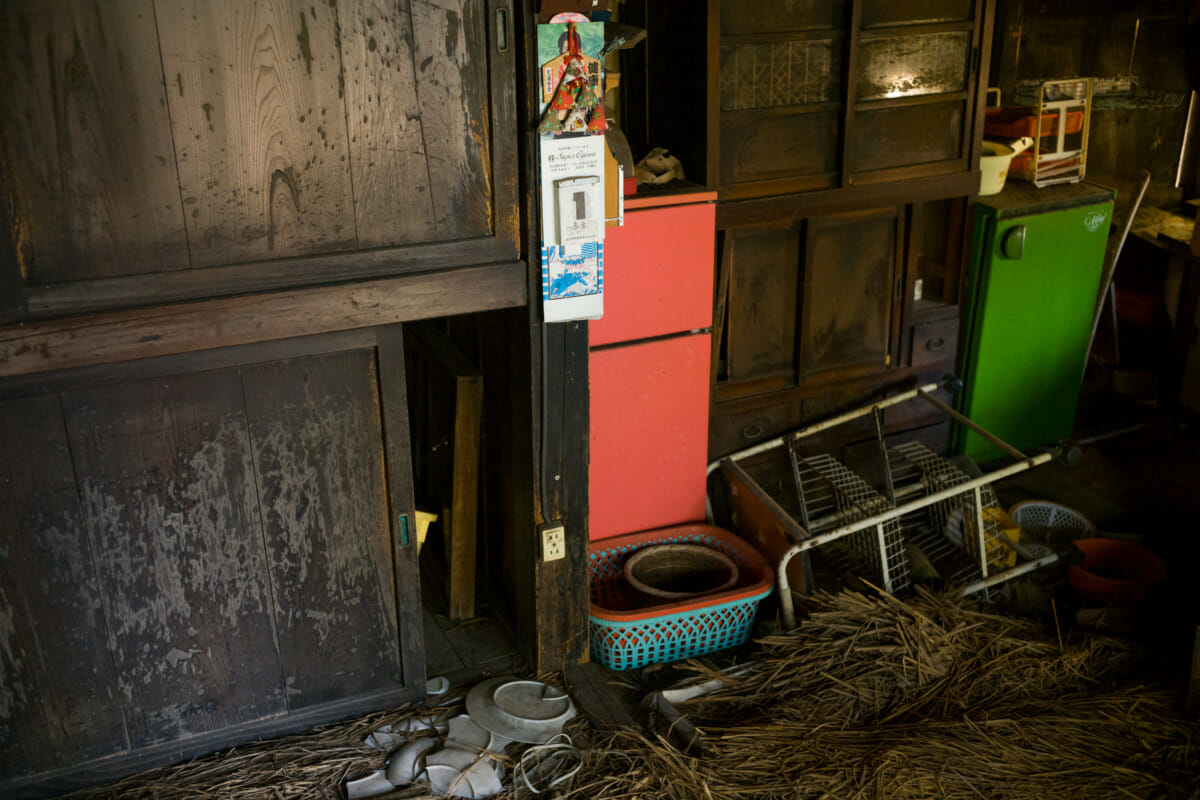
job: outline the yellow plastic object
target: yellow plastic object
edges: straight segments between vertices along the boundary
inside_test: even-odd
[[[988,507],[983,510],[984,523],[994,523],[1000,533],[1006,536],[1014,543],[1018,543],[1020,539],[1020,526],[1009,514],[999,507]],[[1000,561],[1006,562],[1008,566],[1015,566],[1017,559],[1017,552],[1007,546],[1003,548],[1001,558],[993,561],[998,566]]]
[[[417,527],[417,546],[419,554],[425,540],[427,536],[429,527],[431,523],[437,521],[438,516],[435,514],[418,510],[416,511]]]

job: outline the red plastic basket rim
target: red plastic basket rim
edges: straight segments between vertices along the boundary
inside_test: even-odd
[[[596,551],[624,545],[658,541],[675,536],[707,535],[720,540],[741,553],[747,562],[746,567],[758,573],[758,580],[747,586],[683,601],[662,603],[634,611],[619,611],[609,609],[589,602],[591,616],[610,622],[631,622],[699,610],[764,596],[770,591],[774,581],[774,573],[767,561],[752,545],[729,531],[702,523],[691,523],[592,541],[589,546],[589,555]]]

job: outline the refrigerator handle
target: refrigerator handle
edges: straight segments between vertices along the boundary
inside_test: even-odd
[[[1003,237],[1001,245],[1001,252],[1007,258],[1014,260],[1018,260],[1022,258],[1026,235],[1026,225],[1017,225],[1008,230]]]

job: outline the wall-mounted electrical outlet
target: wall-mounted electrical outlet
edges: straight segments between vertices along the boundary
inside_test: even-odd
[[[563,525],[558,523],[551,523],[540,526],[541,540],[541,550],[542,560],[548,562],[564,558],[566,554],[565,549],[565,529]]]

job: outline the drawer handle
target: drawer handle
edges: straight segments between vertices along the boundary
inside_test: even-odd
[[[940,337],[933,338],[926,341],[926,348],[929,350],[934,351],[942,349],[945,343],[944,337]]]
[[[761,425],[757,424],[751,424],[744,427],[741,432],[744,439],[751,440],[756,439],[761,437],[763,433],[763,429]]]

